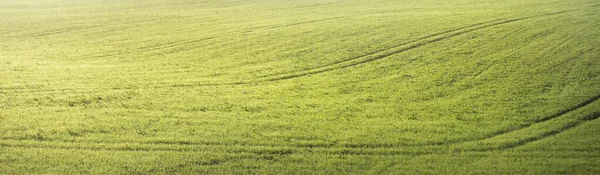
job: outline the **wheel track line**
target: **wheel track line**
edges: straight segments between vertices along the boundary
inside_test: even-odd
[[[296,154],[308,151],[313,152],[318,152],[332,154],[369,155],[378,155],[382,156],[387,155],[411,155],[415,156],[422,155],[443,154],[449,151],[442,148],[425,150],[391,150],[398,147],[330,147],[286,145],[238,145],[216,144],[195,144],[175,142],[147,143],[124,142],[117,146],[104,143],[94,143],[97,145],[87,146],[73,146],[73,147],[61,145],[57,147],[52,145],[33,145],[2,143],[0,141],[0,147],[27,148],[56,149],[71,150],[108,151],[152,152],[187,152],[210,151],[215,149],[222,150],[227,147],[223,152],[232,153],[277,154],[281,155],[286,154]],[[558,129],[546,132],[540,136],[533,137],[514,143],[509,143],[499,147],[483,148],[477,148],[470,150],[462,150],[462,152],[466,151],[471,152],[481,152],[500,151],[523,146],[529,143],[547,138],[577,127],[585,123],[596,120],[600,117],[600,112],[595,112],[576,121],[568,123]],[[169,148],[170,145],[183,146],[197,146],[195,147],[179,147]],[[143,147],[145,146],[156,146],[154,147]],[[420,146],[409,146],[415,148]],[[11,139],[0,139],[3,140],[13,140]],[[160,146],[168,146],[166,147],[158,147]]]
[[[453,150],[438,149],[436,150],[372,150],[341,149],[337,150],[319,149],[298,149],[281,147],[262,150],[238,148],[234,149],[222,149],[222,147],[192,148],[180,149],[158,148],[131,148],[123,147],[119,148],[99,147],[95,148],[73,147],[53,147],[50,145],[28,145],[8,144],[0,142],[0,148],[42,149],[63,150],[73,150],[96,151],[110,151],[133,152],[179,152],[183,153],[196,152],[207,152],[227,154],[248,153],[262,155],[286,155],[295,154],[316,153],[320,153],[332,155],[333,154],[354,155],[377,156],[418,156],[440,154],[449,154],[453,153],[448,151],[454,151],[454,153],[460,153]],[[481,153],[499,151],[492,149],[487,150],[469,150],[466,152]],[[218,149],[218,152],[213,150]]]
[[[249,145],[245,146],[235,145],[230,146],[226,145],[220,145],[216,146],[208,145],[201,145],[197,147],[170,147],[172,148],[158,146],[170,146],[163,144],[154,144],[155,147],[139,147],[139,145],[118,145],[120,146],[101,144],[72,146],[43,144],[31,145],[24,144],[4,143],[0,142],[0,148],[31,148],[50,149],[73,150],[102,151],[119,151],[142,152],[190,152],[209,151],[220,150],[225,153],[243,153],[266,154],[278,154],[282,155],[287,154],[296,154],[306,152],[319,152],[329,154],[340,154],[363,155],[422,155],[446,153],[446,150],[393,150],[382,148],[378,150],[374,149],[337,148],[317,148],[301,147],[275,146],[259,146]]]
[[[340,16],[336,17],[328,18],[317,20],[308,21],[295,23],[290,24],[286,24],[274,26],[267,27],[267,26],[259,28],[260,29],[274,29],[278,28],[294,26],[299,25],[313,23],[325,21],[335,20],[340,19],[344,19],[349,17],[347,16]]]
[[[296,73],[298,72],[305,71],[333,66],[347,62],[353,61],[356,60],[373,55],[387,51],[403,46],[420,41],[438,36],[461,30],[464,29],[481,25],[485,24],[500,21],[505,19],[498,19],[496,20],[495,20],[484,22],[474,24],[442,32],[429,35],[398,44],[393,46],[378,50],[369,52],[365,54],[347,59],[336,61],[326,64],[317,66],[299,71],[290,71],[276,74],[272,74],[261,76],[259,76],[260,78],[269,77],[280,75]]]
[[[552,48],[545,52],[539,57],[544,57],[550,54],[551,52],[564,45],[571,40],[572,40],[573,36],[577,34],[573,34],[568,37],[560,42],[559,44],[552,46]],[[491,65],[489,66],[488,66],[484,69],[470,76],[471,77],[478,77],[493,67],[495,67],[495,65]],[[511,57],[509,56],[515,55],[518,50],[515,50],[506,55],[506,57]],[[522,30],[526,27],[521,27],[515,31],[517,31],[517,32]],[[511,34],[513,33],[515,32],[511,32]]]
[[[573,107],[566,110],[561,111],[553,115],[542,118],[535,121],[535,123],[539,123],[547,121],[558,117],[568,113],[584,107],[596,101],[600,100],[600,94],[597,94],[597,95],[589,99],[578,104]]]
[[[99,29],[113,27],[123,25],[127,25],[127,26],[131,25],[156,22],[174,20],[188,18],[186,17],[172,17],[170,18],[156,19],[137,21],[125,22],[121,22],[103,25],[99,25],[85,26],[86,25],[80,26],[74,26],[55,29],[53,29],[45,31],[41,31],[23,35],[23,34],[19,35],[9,36],[9,38],[20,39],[25,39],[29,38],[45,36],[70,32],[77,31],[92,29]],[[7,33],[15,33],[15,31],[10,31]]]
[[[186,51],[196,49],[194,45],[200,42],[214,39],[226,37],[255,32],[255,31],[263,29],[274,29],[299,25],[314,23],[345,18],[345,16],[341,16],[337,17],[323,19],[300,22],[288,24],[276,25],[271,25],[263,26],[247,29],[240,31],[234,31],[230,33],[225,33],[214,36],[210,36],[202,38],[190,40],[186,40],[173,42],[162,45],[154,46],[147,46],[139,48],[133,51],[120,52],[108,54],[87,56],[75,58],[77,59],[88,59],[103,58],[123,55],[132,54],[136,54],[151,51],[156,51],[170,49],[174,49],[178,48],[176,52]],[[156,54],[162,54],[161,52]]]
[[[327,72],[354,66],[374,61],[428,44],[436,42],[456,36],[471,32],[477,30],[485,28],[517,21],[543,16],[565,13],[579,10],[575,9],[573,10],[568,10],[525,17],[505,20],[501,19],[478,23],[438,33],[413,40],[388,48],[372,52],[356,57],[305,70],[295,72],[279,74],[274,77],[267,78],[263,80],[243,81],[224,83],[189,84],[184,84],[168,85],[163,87],[180,87],[203,86],[211,86],[234,85],[249,84],[265,82],[270,82],[289,79],[316,74]],[[240,32],[236,32],[235,33],[225,34],[196,40],[171,43],[166,46],[162,46],[152,47],[144,50],[156,50],[162,48],[169,48],[192,44],[196,42],[218,38],[231,35],[240,34]],[[252,32],[256,30],[291,26],[323,21],[339,19],[348,17],[341,16],[343,17],[336,17],[297,23],[277,26],[265,26],[256,28],[241,32],[242,33]],[[416,42],[430,38],[435,38],[433,40],[423,42],[398,50],[368,59],[336,67],[334,66],[357,60],[366,57],[374,55]],[[140,51],[134,52],[125,52],[114,54],[101,55],[100,57],[96,56],[95,58],[101,58],[133,53],[136,53]],[[436,38],[435,37],[469,28],[479,26],[475,28],[459,32],[442,37]],[[162,86],[151,86],[145,88],[159,88]],[[138,88],[118,88],[121,89],[140,89]]]
[[[279,76],[260,81],[248,82],[249,83],[265,82],[283,80],[299,77],[316,74],[327,72],[359,65],[382,59],[390,56],[417,48],[422,46],[440,41],[464,34],[478,30],[500,25],[523,20],[539,17],[560,14],[577,10],[567,10],[563,11],[525,17],[509,19],[505,20],[501,19],[467,26],[431,35],[411,41],[392,47],[376,51],[357,57],[337,62],[300,71],[275,75],[273,76]],[[406,47],[398,48],[409,44],[412,43],[417,43]],[[363,60],[359,59],[369,57],[374,56]],[[391,51],[388,53],[382,53],[387,51]],[[373,56],[373,55],[380,54],[382,55]],[[449,35],[442,36],[446,34]],[[434,39],[428,40],[430,38]],[[354,63],[347,63],[352,62]]]
[[[600,94],[579,104],[572,108],[556,113],[556,114],[539,119],[532,123],[531,124],[523,125],[519,128],[506,130],[504,131],[496,132],[497,135],[492,136],[488,138],[490,138],[495,137],[499,135],[506,134],[518,130],[526,128],[532,125],[537,123],[541,123],[561,116],[565,114],[583,107],[600,99]],[[560,133],[570,129],[578,126],[586,122],[595,120],[600,117],[597,113],[593,113],[595,114],[589,115],[592,117],[585,117],[582,119],[575,122],[570,123],[566,125],[562,128],[548,132],[544,134],[539,138],[529,139],[525,140],[524,142],[511,147],[512,148],[524,145],[528,143],[546,138]],[[436,42],[438,41],[469,32],[483,28],[486,26],[480,28],[464,31],[466,32],[460,32],[457,34],[450,35],[444,38],[440,38],[429,43]],[[419,47],[428,43],[424,43],[414,47],[414,48]],[[518,21],[516,20],[506,22],[506,23],[511,22]],[[354,64],[362,64],[362,60],[361,62]],[[411,47],[407,50],[413,49]],[[500,25],[499,23],[495,25]],[[492,26],[487,26],[488,28]],[[524,19],[519,19],[522,20]],[[377,58],[380,59],[382,58]],[[369,62],[371,61],[366,61]]]
[[[321,4],[316,4],[300,6],[284,8],[274,8],[264,9],[264,11],[272,11],[289,10],[293,10],[305,8],[311,8],[327,6],[334,5],[340,5],[337,3],[319,3]]]
[[[392,55],[400,53],[426,45],[432,43],[457,36],[474,31],[504,24],[533,18],[554,15],[576,11],[579,9],[575,9],[571,10],[566,10],[557,12],[547,13],[518,18],[508,19],[500,19],[474,24],[427,36],[397,45],[393,47],[375,51],[361,56],[350,59],[344,60],[326,65],[300,71],[275,75],[271,77],[264,77],[264,79],[253,80],[247,81],[227,82],[203,83],[178,84],[166,85],[159,83],[153,85],[149,84],[145,87],[136,87],[112,88],[117,90],[140,89],[170,88],[175,87],[216,86],[241,85],[262,83],[279,81],[311,75],[318,74],[355,66],[382,59]],[[362,60],[358,59],[371,56],[379,53],[383,53],[383,54]],[[404,46],[411,43],[418,42],[413,45],[395,50],[396,48]],[[66,88],[64,89],[45,90],[48,91],[60,91],[71,90]],[[334,18],[329,18],[328,20],[338,19],[343,17],[336,17]],[[431,38],[433,39],[427,41],[419,42]],[[393,50],[388,53],[384,53],[382,52]],[[266,26],[261,28],[266,28],[274,26]],[[317,22],[324,20],[316,20]],[[212,36],[215,38],[220,36]],[[443,36],[441,37],[435,38],[437,36]],[[467,30],[462,29],[472,28]],[[304,21],[302,24],[306,24]],[[445,36],[441,35],[449,34]]]
[[[139,142],[117,142],[113,143],[109,142],[96,142],[101,144],[142,145],[151,145],[155,146],[166,145],[193,146],[231,146],[259,148],[279,148],[302,149],[359,149],[363,150],[370,149],[388,149],[401,147],[408,148],[427,146],[454,145],[454,144],[485,140],[527,128],[535,124],[543,123],[544,122],[584,107],[596,101],[600,100],[600,94],[599,94],[573,107],[543,118],[536,120],[536,122],[523,125],[517,128],[497,132],[492,135],[481,138],[466,140],[451,141],[442,143],[414,144],[384,144],[386,143],[378,144],[373,144],[345,145],[337,146],[333,144],[295,145],[281,145],[259,144],[234,144],[201,142],[179,141],[161,141]],[[574,122],[569,123],[564,126],[567,126],[557,130],[549,131],[541,137],[533,137],[536,139],[526,139],[523,143],[513,146],[514,147],[555,135],[584,123],[600,118],[600,112],[595,112]],[[2,138],[0,141],[33,141],[36,139],[10,138]],[[84,140],[79,142],[53,141],[45,141],[48,142],[75,143],[90,143]],[[497,148],[490,149],[483,149],[479,151],[487,151],[500,150]]]
[[[163,45],[155,46],[150,46],[142,47],[136,50],[132,51],[118,52],[99,55],[86,56],[82,57],[78,57],[70,60],[91,59],[105,58],[123,55],[135,54],[144,52],[160,50],[174,48],[180,46],[192,44],[192,43],[204,41],[221,37],[225,37],[223,36],[217,36],[213,37],[209,37],[198,39],[185,41],[181,41],[171,42]]]
[[[223,83],[197,84],[182,84],[170,85],[167,87],[182,87],[205,86],[241,85],[258,83],[271,82],[290,79],[300,77],[332,71],[362,64],[385,58],[386,57],[406,51],[431,43],[443,40],[444,39],[484,28],[516,21],[526,19],[528,18],[518,18],[510,20],[500,19],[470,25],[434,34],[430,35],[387,48],[370,52],[366,54],[348,59],[299,71],[295,71],[278,74],[273,74],[259,77],[264,79]],[[383,54],[369,59],[361,60],[360,59],[378,54],[398,48],[413,43],[458,31],[469,28],[484,25],[484,26],[460,32],[444,37],[432,39],[434,40],[419,43],[388,53]],[[566,13],[567,11],[563,12],[556,12],[559,13]],[[348,63],[350,64],[343,65],[343,64]],[[350,63],[354,61],[358,62]]]
[[[596,49],[598,49],[593,47],[582,51],[579,51],[575,56],[569,57],[566,59],[541,70],[540,72],[545,73],[564,64],[573,60],[577,59],[583,55],[589,52],[596,50]],[[572,40],[575,34],[574,34],[569,37],[569,38],[558,45],[556,46],[554,50],[559,47],[564,45],[571,40]],[[587,27],[591,27],[597,23],[599,23],[600,21],[596,20],[588,25]],[[578,33],[582,33],[580,29]]]
[[[333,20],[348,18],[347,16],[338,16],[340,17],[335,17],[323,19],[308,21],[301,22],[289,24],[279,25],[271,25],[253,28],[248,30],[233,32],[235,33],[229,33],[193,40],[184,41],[172,42],[166,45],[162,45],[151,47],[141,47],[142,51],[121,52],[117,53],[100,55],[92,56],[80,57],[76,59],[89,59],[104,58],[122,55],[129,54],[138,53],[146,51],[151,51],[164,49],[168,49],[192,44],[203,41],[241,34],[253,32],[257,30],[266,29],[273,29],[292,26],[312,23]],[[159,86],[162,85],[157,82],[158,86],[152,86],[152,84],[148,84],[150,87],[112,88],[112,90],[121,90],[144,89],[149,89],[165,87],[181,87],[196,86],[194,85],[181,85],[163,86]],[[79,90],[84,91],[89,89],[86,88],[65,88],[61,89],[47,89],[43,92],[48,92],[52,91],[56,92],[63,91]],[[236,85],[241,84],[239,83],[212,83],[208,84],[204,84],[203,86]],[[37,90],[20,90],[11,92],[17,93],[42,92]],[[6,90],[12,90],[10,89],[6,88]],[[75,60],[74,58],[69,60]],[[88,91],[94,91],[93,89]]]
[[[529,143],[545,139],[575,128],[581,125],[582,124],[596,120],[600,117],[600,113],[596,112],[593,113],[576,121],[568,123],[562,126],[561,128],[553,130],[546,132],[539,136],[531,137],[520,141],[516,143],[511,143],[505,144],[500,148],[504,149],[509,149],[523,146],[528,144]]]
[[[209,142],[197,142],[185,140],[181,140],[167,141],[163,140],[153,141],[136,141],[130,142],[124,141],[108,142],[100,140],[75,140],[77,141],[69,140],[46,140],[40,141],[34,138],[12,138],[7,137],[3,138],[0,138],[0,141],[26,141],[44,143],[66,143],[70,144],[83,143],[89,143],[111,145],[125,145],[148,146],[162,146],[166,145],[187,146],[194,146],[198,147],[202,146],[223,147],[239,147],[262,148],[283,148],[306,149],[386,149],[402,147],[407,148],[415,148],[428,145],[424,144],[356,144],[336,145],[336,143],[324,143],[310,144],[292,145],[280,144],[282,145],[264,143],[260,144],[251,144],[249,143],[243,144]]]
[[[598,48],[590,48],[585,50],[584,50],[577,53],[577,55],[573,56],[561,61],[558,63],[552,65],[548,67],[541,71],[539,72],[543,72],[545,73],[550,71],[562,65],[572,61],[579,58],[583,55],[589,52],[596,50]]]
[[[477,72],[469,77],[465,77],[467,78],[480,77],[480,76],[494,67],[496,66],[494,65],[490,65],[486,66],[481,70]],[[465,80],[464,78],[463,80]]]
[[[426,45],[471,32],[478,30],[500,25],[509,23],[533,18],[559,14],[575,11],[579,9],[575,9],[573,10],[568,10],[550,13],[546,13],[542,14],[525,17],[509,19],[499,19],[470,25],[430,35],[400,44],[387,48],[375,51],[356,57],[332,63],[303,70],[278,74],[273,74],[259,77],[258,80],[243,81],[224,83],[198,84],[182,84],[167,86],[170,87],[180,87],[203,86],[237,85],[246,84],[250,84],[279,81],[311,75],[318,74],[341,69],[356,66],[378,60]],[[409,46],[407,45],[413,43],[417,43]],[[387,51],[390,53],[383,53]],[[367,58],[362,60],[361,58]]]
[[[23,39],[32,38],[41,37],[58,34],[65,33],[72,31],[83,30],[91,28],[93,28],[94,27],[78,26],[73,26],[75,27],[70,27],[53,30],[41,32],[39,32],[31,34],[26,34],[28,35],[13,37],[16,39]]]
[[[578,104],[572,107],[558,112],[553,114],[533,121],[533,122],[520,125],[520,126],[513,128],[504,129],[483,137],[471,139],[466,139],[450,141],[445,142],[441,143],[432,143],[438,145],[454,144],[470,142],[481,141],[490,139],[499,136],[507,134],[531,127],[532,125],[542,123],[559,117],[576,110],[584,107],[590,104],[599,100],[600,100],[600,94],[597,94],[597,95]]]
[[[585,123],[590,122],[596,120],[600,117],[600,112],[594,112],[586,116],[575,121],[564,124],[563,126],[557,129],[552,130],[544,132],[540,135],[528,137],[513,143],[503,143],[498,146],[494,146],[479,148],[475,148],[474,151],[499,151],[511,149],[527,145],[529,143],[545,139],[575,128]]]
[[[274,29],[294,26],[299,25],[314,23],[325,21],[347,18],[348,17],[340,16],[342,17],[337,17],[315,20],[307,21],[288,24],[278,25],[270,25],[253,28],[244,30],[245,31],[238,31],[230,33],[223,34],[215,36],[208,37],[195,40],[188,41],[183,43],[169,46],[169,47],[157,49],[152,49],[152,51],[157,50],[168,49],[180,47],[177,51],[177,52],[193,50],[197,48],[193,46],[196,44],[203,41],[226,37],[255,32],[258,30],[266,29],[269,30]],[[163,54],[161,53],[156,53],[159,54]],[[135,52],[138,53],[140,52]]]

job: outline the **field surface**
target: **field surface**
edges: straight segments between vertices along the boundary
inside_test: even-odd
[[[600,1],[588,0],[285,0],[0,0],[0,174],[379,174],[600,174],[600,28]]]

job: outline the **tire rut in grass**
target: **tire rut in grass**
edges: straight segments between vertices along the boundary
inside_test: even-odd
[[[233,36],[243,34],[255,32],[255,31],[264,29],[269,30],[286,27],[320,22],[346,18],[342,16],[343,17],[338,17],[328,18],[316,20],[306,21],[288,24],[262,26],[244,30],[240,31],[236,31],[197,39],[177,41],[155,46],[149,46],[141,47],[137,49],[130,51],[113,53],[97,55],[93,55],[74,58],[75,59],[93,59],[111,57],[125,55],[140,54],[145,52],[158,51],[164,51],[169,49],[173,49],[175,51],[169,51],[168,54],[192,50],[197,48],[197,44],[201,43],[201,42],[215,39]],[[157,52],[157,53],[152,55],[164,54],[168,52]]]
[[[147,87],[119,87],[111,88],[116,90],[139,89],[171,88],[176,87],[214,86],[243,85],[280,81],[317,74],[348,68],[382,59],[387,57],[433,43],[471,32],[491,27],[538,17],[548,16],[570,12],[578,10],[576,9],[536,15],[525,17],[509,19],[498,19],[480,23],[473,24],[450,30],[430,35],[387,48],[371,52],[361,56],[332,63],[300,71],[272,75],[268,76],[258,77],[258,79],[244,81],[230,82],[198,83],[191,82],[187,84],[173,84],[169,85],[159,84],[147,84]],[[150,50],[156,49],[160,51],[160,47],[169,48],[192,44],[200,41],[218,38],[222,36],[215,36],[194,41],[180,42],[171,43],[167,46],[147,47],[143,49]],[[346,17],[336,17],[332,18],[311,21],[316,22],[338,19]],[[255,30],[262,29],[267,29],[278,26],[264,26],[253,29]],[[294,25],[308,24],[312,22],[301,22]],[[127,55],[135,52],[123,52]],[[109,55],[105,57],[116,56],[114,55]],[[55,89],[49,91],[60,91]],[[241,32],[251,32],[252,30]],[[230,33],[224,35],[234,35]],[[287,26],[293,25],[289,23]],[[62,90],[69,90],[67,89],[59,89]]]
[[[128,144],[151,145],[179,145],[212,146],[235,146],[258,147],[291,147],[301,149],[311,149],[315,148],[322,149],[358,149],[363,150],[367,149],[396,148],[403,147],[407,148],[411,147],[432,146],[448,145],[476,141],[481,141],[520,130],[524,129],[533,125],[534,124],[542,123],[549,120],[562,116],[568,113],[584,107],[600,99],[600,94],[599,94],[583,102],[578,104],[571,108],[567,109],[546,117],[541,118],[531,123],[519,126],[520,127],[500,131],[485,137],[475,139],[452,141],[441,143],[415,144],[369,144],[358,144],[344,145],[326,144],[292,145],[272,145],[268,144],[248,145],[232,145],[217,143],[205,143],[182,141],[155,142],[133,143],[129,142],[125,143],[109,143],[112,144]],[[536,137],[524,140],[516,144],[509,144],[504,148],[511,148],[548,137],[562,132],[586,122],[598,119],[600,116],[600,112],[595,112],[577,121],[566,124],[565,126],[557,130],[549,131],[540,137]],[[0,139],[1,140],[26,141],[31,141],[34,139]],[[491,151],[497,149],[484,149],[480,151]]]
[[[539,136],[529,138],[518,141],[520,142],[512,143],[508,143],[501,146],[502,149],[509,149],[526,145],[527,144],[536,141],[548,138],[555,135],[562,133],[566,131],[574,128],[583,124],[597,119],[600,118],[600,114],[599,112],[595,112],[591,114],[576,121],[568,123],[562,126],[561,128],[553,130],[546,132]]]
[[[141,152],[187,152],[210,151],[218,151],[230,153],[243,153],[266,154],[275,154],[280,155],[304,153],[308,152],[315,153],[320,152],[330,154],[369,155],[416,155],[439,154],[447,151],[440,149],[416,150],[405,150],[382,148],[362,148],[330,147],[307,147],[283,145],[239,145],[217,144],[198,144],[178,143],[168,144],[146,143],[113,143],[91,142],[59,142],[53,143],[48,141],[30,140],[21,140],[31,142],[27,144],[21,143],[14,143],[0,142],[0,147],[13,148],[28,148],[51,149],[78,150],[101,151],[118,151]],[[0,141],[16,141],[8,139],[0,139]],[[32,145],[31,141],[36,141]]]
[[[163,142],[145,142],[102,143],[100,140],[101,145],[91,146],[69,146],[53,147],[52,144],[48,144],[50,141],[39,143],[47,143],[36,146],[34,145],[27,145],[0,143],[0,147],[46,148],[53,149],[77,149],[97,151],[168,151],[178,152],[195,151],[204,146],[213,147],[242,147],[237,151],[244,152],[261,152],[265,153],[274,152],[286,152],[286,154],[298,153],[304,151],[316,149],[331,153],[338,154],[375,155],[422,155],[443,153],[447,151],[441,148],[418,151],[412,150],[399,150],[395,148],[418,148],[424,146],[439,146],[484,140],[524,129],[535,124],[541,123],[561,116],[578,109],[586,106],[600,99],[600,93],[594,97],[587,100],[571,108],[564,110],[552,115],[539,119],[532,123],[520,126],[520,127],[507,130],[503,130],[486,137],[470,140],[463,140],[452,142],[425,144],[404,145],[392,144],[371,144],[343,145],[341,146],[328,144],[306,145],[278,145],[262,144],[254,145],[250,144],[240,145],[234,145],[218,143],[199,143],[183,141]],[[495,151],[513,148],[525,145],[529,143],[547,138],[558,134],[580,125],[600,118],[600,112],[595,112],[576,121],[568,123],[561,128],[549,131],[539,136],[528,138],[515,143],[507,143],[499,147],[483,148],[477,148],[467,151]],[[183,146],[196,146],[198,147],[178,148],[152,147],[153,146],[166,146],[164,145]],[[33,141],[36,139],[0,139],[4,141]],[[272,150],[266,150],[250,151],[244,148],[268,148]],[[73,144],[79,142],[53,141],[51,142],[60,142]],[[116,145],[121,144],[113,148],[109,148],[104,145]],[[135,145],[134,147],[127,146],[128,144]]]
[[[535,124],[537,124],[545,122],[549,120],[557,118],[571,112],[584,107],[600,99],[600,94],[597,94],[597,95],[572,107],[558,112],[554,114],[547,116],[541,118],[534,121],[533,122],[521,125],[520,126],[515,128],[498,131],[484,138],[477,139],[480,140],[489,139],[498,136],[506,134],[520,130],[527,128]]]
[[[258,80],[244,81],[233,83],[223,83],[218,85],[227,85],[248,84],[266,82],[270,82],[284,80],[317,74],[333,71],[356,66],[382,59],[397,54],[424,46],[433,43],[475,31],[508,23],[520,21],[533,18],[554,15],[575,11],[577,10],[567,10],[562,11],[511,19],[499,19],[470,25],[430,35],[420,38],[387,48],[371,52],[360,56],[347,59],[328,64],[299,71],[295,71],[278,74],[274,74],[258,77]]]
[[[576,105],[572,107],[558,112],[551,115],[540,118],[530,123],[523,124],[513,128],[505,129],[498,131],[486,136],[472,139],[464,139],[445,142],[435,143],[435,145],[450,145],[464,143],[482,141],[491,139],[500,136],[515,132],[521,130],[526,129],[536,124],[540,124],[545,122],[562,116],[566,114],[576,110],[584,107],[599,100],[600,100],[600,94],[597,95]],[[566,124],[563,128],[547,132],[541,136],[534,137],[527,139],[521,141],[517,143],[508,143],[504,146],[499,148],[484,148],[480,151],[489,151],[505,149],[523,145],[527,143],[545,138],[559,133],[588,121],[594,120],[598,118],[599,114],[598,112],[595,112],[577,121]]]
[[[11,36],[8,38],[21,39],[25,39],[39,37],[50,36],[52,35],[65,33],[81,31],[93,29],[95,29],[104,28],[127,25],[125,26],[146,23],[163,21],[167,21],[177,19],[182,19],[186,17],[172,17],[174,18],[154,19],[137,21],[127,22],[121,22],[102,25],[80,26],[76,26],[66,27],[55,29],[50,30],[31,33],[30,33],[23,35],[19,35]],[[4,33],[14,33],[18,31],[9,31]],[[26,29],[29,30],[34,29],[36,28],[32,28],[30,29]],[[19,30],[19,31],[23,31],[24,30]]]
[[[347,59],[345,59],[326,64],[309,68],[300,71],[306,71],[333,66],[356,60],[373,55],[401,47],[413,43],[427,39],[446,34],[460,30],[489,23],[503,20],[504,19],[499,19],[497,20],[496,20],[480,23],[470,25],[442,32],[429,35],[406,42],[382,49],[374,51],[358,56]],[[260,78],[271,77],[280,75],[291,74],[301,72],[299,71],[288,71],[290,72],[285,72],[276,74],[272,74],[261,76],[260,77]]]

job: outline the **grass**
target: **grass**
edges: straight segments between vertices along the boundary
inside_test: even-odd
[[[491,174],[596,174],[600,172],[598,121],[600,110],[599,13],[600,4],[592,0],[512,0],[500,2],[478,0],[432,1],[280,1],[276,0],[220,1],[125,1],[99,0],[80,2],[53,0],[10,1],[0,0],[0,164],[0,174],[174,174]]]

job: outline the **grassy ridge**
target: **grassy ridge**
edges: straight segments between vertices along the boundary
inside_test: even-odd
[[[0,102],[0,173],[12,174],[29,173],[257,173],[334,173],[378,174],[415,173],[575,173],[591,174],[599,172],[597,129],[600,105],[600,64],[598,60],[600,43],[598,3],[593,1],[548,1],[528,0],[497,2],[466,0],[452,2],[432,1],[303,1],[295,2],[268,0],[244,1],[71,1],[0,1]]]

